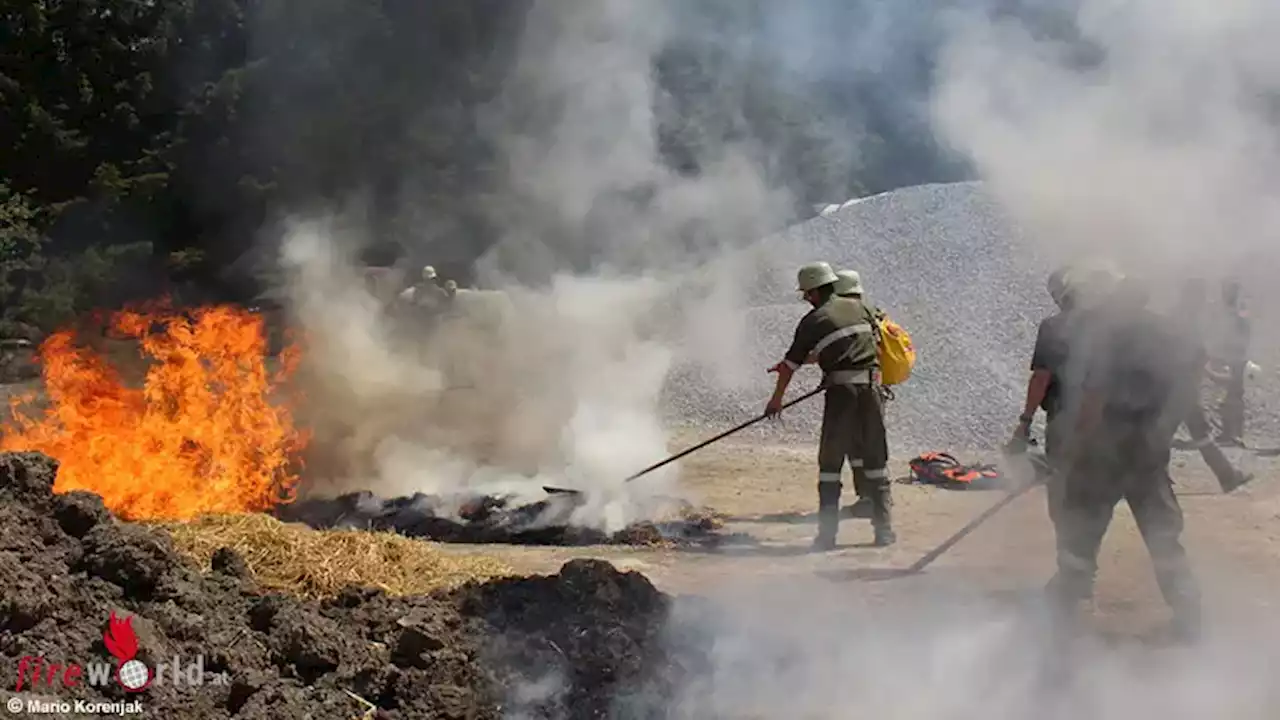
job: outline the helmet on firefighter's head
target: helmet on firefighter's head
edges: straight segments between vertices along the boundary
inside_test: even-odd
[[[856,295],[860,296],[864,294],[864,289],[858,272],[851,270],[843,270],[836,272],[837,280],[834,290],[837,295]]]
[[[444,291],[450,296],[455,295],[458,289],[456,281],[452,280],[447,280],[443,286]]]
[[[1070,266],[1062,266],[1050,274],[1047,281],[1047,289],[1050,296],[1056,305],[1063,306],[1067,299],[1070,293],[1069,278],[1070,270]]]
[[[429,281],[437,279],[437,274],[435,269],[432,265],[428,265],[423,267],[422,272],[422,278]]]
[[[801,292],[808,292],[824,286],[836,283],[839,279],[830,265],[825,262],[816,262],[801,267],[797,274],[797,289]]]
[[[1118,268],[1109,263],[1098,262],[1076,267],[1070,271],[1067,281],[1069,293],[1091,303],[1104,301],[1125,285],[1125,289],[1134,289],[1134,285],[1124,282],[1128,279]]]
[[[1121,306],[1129,308],[1146,308],[1151,299],[1151,293],[1147,282],[1142,278],[1129,275],[1122,275],[1117,278],[1113,287],[1113,295]]]

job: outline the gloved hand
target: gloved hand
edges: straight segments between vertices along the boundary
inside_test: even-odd
[[[1021,420],[1015,429],[1012,437],[1003,449],[1006,455],[1018,455],[1025,454],[1030,446],[1033,442],[1030,435],[1030,421]]]

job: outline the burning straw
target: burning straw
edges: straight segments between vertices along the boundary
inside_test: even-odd
[[[287,524],[264,514],[202,516],[189,523],[160,524],[172,537],[177,550],[207,571],[214,553],[221,548],[230,548],[242,557],[255,580],[264,587],[310,598],[331,597],[349,585],[375,587],[393,595],[416,595],[513,574],[511,568],[493,558],[479,555],[449,555],[426,543],[392,533],[351,530],[316,531],[297,524]]]

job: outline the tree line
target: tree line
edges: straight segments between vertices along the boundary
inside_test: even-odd
[[[394,256],[414,232],[414,214],[403,211],[408,197],[418,212],[447,217],[467,240],[459,264],[478,257],[497,234],[479,203],[501,168],[500,148],[476,126],[477,112],[497,96],[512,71],[516,45],[533,0],[470,0],[463,2],[388,0],[0,0],[0,321],[3,334],[36,333],[65,323],[93,308],[174,291],[195,298],[244,299],[254,291],[254,279],[237,264],[268,223],[282,212],[334,206],[359,195],[376,221],[374,255]],[[707,41],[691,21],[688,33],[673,35],[653,60],[657,136],[662,160],[682,172],[696,174],[710,147],[748,137],[759,146],[772,181],[792,190],[800,215],[808,206],[908,184],[960,178],[965,170],[935,146],[924,122],[904,122],[891,101],[927,91],[927,61],[908,87],[887,88],[866,78],[796,78],[772,57],[766,43],[729,63],[723,45]],[[761,0],[695,0],[682,5],[705,25],[751,35]]]

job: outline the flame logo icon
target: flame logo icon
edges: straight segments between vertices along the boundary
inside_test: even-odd
[[[138,642],[132,627],[132,616],[120,621],[113,610],[108,620],[108,626],[103,638],[108,651],[118,662],[116,677],[117,682],[128,692],[138,692],[149,686],[153,678],[151,670],[143,663],[135,658],[138,650]]]

